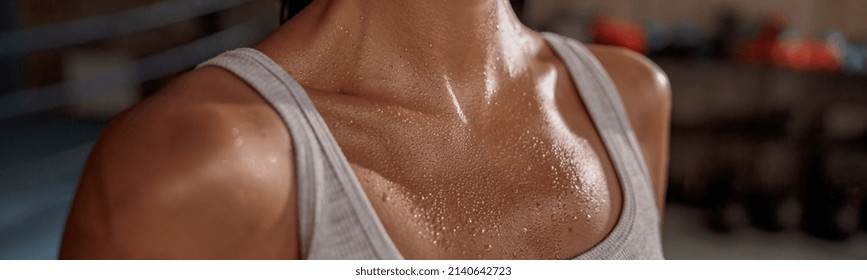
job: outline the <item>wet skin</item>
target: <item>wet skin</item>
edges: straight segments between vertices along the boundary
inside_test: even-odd
[[[520,25],[506,1],[317,1],[255,48],[267,53],[302,84],[327,123],[390,237],[406,259],[535,259],[572,258],[600,243],[616,225],[622,205],[621,187],[609,157],[563,63],[538,34]],[[61,258],[212,259],[298,259],[298,244],[294,166],[291,138],[281,119],[254,90],[224,69],[204,68],[184,75],[150,99],[117,117],[105,132],[89,159],[67,226],[61,251]],[[590,47],[617,85],[651,173],[658,204],[662,205],[667,165],[668,122],[670,103],[668,83],[661,71],[640,55],[609,47]]]

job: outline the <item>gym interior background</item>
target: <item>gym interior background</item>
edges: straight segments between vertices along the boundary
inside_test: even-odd
[[[670,179],[663,245],[668,259],[867,259],[867,48],[867,0],[527,0],[519,14],[527,25],[536,29],[555,32],[589,42],[622,46],[647,54],[667,72],[672,83],[673,101]],[[278,27],[278,3],[272,0],[66,0],[3,0],[0,4],[0,259],[56,259],[62,229],[83,165],[94,141],[111,117],[148,96],[178,74],[223,51],[252,44]]]

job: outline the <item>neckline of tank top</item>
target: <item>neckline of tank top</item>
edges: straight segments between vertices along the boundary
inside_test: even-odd
[[[547,44],[565,66],[579,96],[586,104],[585,96],[582,92],[591,86],[585,83],[602,83],[597,76],[585,78],[583,82],[578,80],[578,71],[582,70],[589,71],[605,71],[596,67],[592,67],[581,61],[581,56],[587,56],[576,51],[574,46],[569,46],[566,38],[561,35],[547,32],[541,33]],[[618,249],[620,244],[609,244],[623,241],[615,240],[616,236],[622,235],[622,231],[628,231],[634,221],[634,215],[625,212],[629,209],[635,210],[635,207],[627,207],[627,203],[634,204],[632,190],[627,186],[624,171],[618,168],[614,161],[625,160],[614,157],[607,143],[604,144],[605,150],[612,162],[612,167],[619,183],[622,196],[622,202],[620,214],[617,221],[611,231],[599,242],[586,251],[571,258],[572,260],[579,259],[603,247],[607,248],[613,245]],[[380,233],[384,235],[382,237],[401,259],[405,259],[395,245],[390,235],[385,231],[381,220],[372,208],[366,206],[365,211],[371,211],[379,228],[383,229]],[[365,194],[356,174],[349,168],[351,164],[347,161],[342,163],[349,169],[341,172],[347,172],[356,188],[362,189],[360,197],[352,199],[363,199],[370,206],[370,200]],[[302,96],[312,103],[305,89],[301,86],[297,94]],[[257,49],[249,49],[258,52],[275,65],[279,65],[268,56]],[[333,135],[326,125],[325,136],[335,141]],[[338,146],[335,150],[340,153],[342,160],[346,160],[342,149]],[[286,75],[293,77],[284,68],[278,67]],[[597,132],[604,141],[605,136],[597,129]],[[314,107],[315,113],[321,116],[318,110]],[[589,59],[595,60],[591,53]],[[595,125],[597,121],[591,116]],[[599,74],[607,76],[607,72]],[[600,90],[604,90],[604,87],[600,86]]]

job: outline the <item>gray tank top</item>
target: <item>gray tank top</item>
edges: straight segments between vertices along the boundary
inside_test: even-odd
[[[386,232],[346,159],[322,118],[300,84],[266,55],[254,49],[245,48],[227,52],[200,65],[221,67],[235,74],[259,92],[283,119],[291,135],[296,158],[299,232],[302,259],[403,259]],[[585,47],[576,41],[550,33],[543,33],[544,37],[566,65],[585,105],[607,149],[622,187],[623,203],[621,215],[613,230],[602,242],[581,255],[576,259],[662,259],[662,254],[659,218],[649,175],[641,152],[618,93],[603,67]]]

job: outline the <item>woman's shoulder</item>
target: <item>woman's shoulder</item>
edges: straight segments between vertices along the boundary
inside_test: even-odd
[[[617,89],[637,139],[642,149],[643,155],[647,164],[656,193],[657,204],[661,206],[664,202],[668,164],[668,150],[671,103],[671,91],[668,78],[661,68],[642,54],[623,48],[610,46],[588,45],[588,49],[592,52],[608,74]]]
[[[588,49],[593,53],[608,73],[617,88],[623,99],[637,100],[636,104],[645,104],[644,108],[626,108],[628,109],[647,111],[644,113],[656,113],[660,110],[665,109],[665,104],[670,103],[671,95],[670,87],[668,78],[662,69],[644,55],[628,49],[620,47],[596,45],[587,45]]]
[[[287,204],[292,202],[293,168],[289,135],[276,113],[248,86],[227,72],[216,68],[203,68],[182,76],[153,96],[114,119],[100,138],[88,161],[70,217],[61,257],[74,258],[213,258],[247,256],[254,258],[291,257],[275,251],[272,243],[294,244],[284,240],[289,234],[272,241],[275,234],[262,231],[266,229],[289,233],[294,232],[285,221]]]
[[[97,144],[97,148],[121,145],[129,148],[136,147],[153,152],[172,152],[166,155],[169,159],[184,160],[179,153],[201,153],[210,159],[213,155],[225,155],[231,157],[235,154],[247,155],[262,149],[275,153],[277,148],[287,150],[291,148],[290,136],[281,119],[268,103],[257,94],[255,90],[229,72],[218,67],[208,67],[192,71],[181,76],[150,97],[134,107],[122,113],[111,122]]]
[[[668,78],[662,69],[644,55],[625,48],[614,46],[587,44],[582,43],[577,40],[553,33],[541,33],[544,37],[561,39],[574,47],[583,46],[598,60],[611,79],[618,91],[630,116],[635,115],[647,116],[658,115],[664,115],[668,108],[671,98],[671,92]]]

